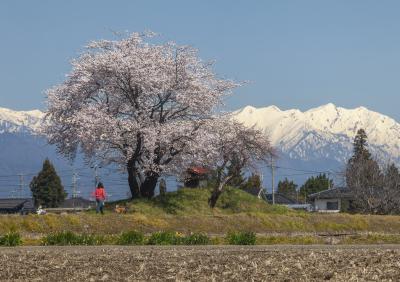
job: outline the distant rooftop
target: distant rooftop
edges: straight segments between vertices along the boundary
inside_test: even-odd
[[[297,204],[296,200],[293,199],[283,194],[279,193],[274,193],[275,203],[276,204],[286,205],[290,205]],[[268,203],[272,203],[273,199],[272,198],[272,194],[268,194],[266,195]]]
[[[0,199],[0,213],[11,213],[20,212],[21,210],[30,211],[34,211],[33,199],[31,198],[2,198],[4,199]]]
[[[353,197],[353,193],[352,192],[349,188],[345,187],[336,187],[338,188],[334,188],[322,191],[317,193],[311,194],[307,197],[310,199],[323,199],[342,198],[351,198]]]

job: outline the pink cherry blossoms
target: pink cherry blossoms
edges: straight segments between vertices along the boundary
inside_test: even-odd
[[[194,162],[210,163],[219,153],[215,142],[210,142],[216,135],[208,130],[223,130],[226,126],[215,126],[220,124],[216,108],[222,105],[223,98],[239,85],[233,81],[217,78],[212,69],[212,64],[201,61],[196,50],[188,46],[179,46],[174,43],[152,44],[145,41],[147,35],[134,33],[127,38],[117,41],[98,41],[90,43],[85,52],[72,62],[72,70],[63,83],[47,91],[48,104],[47,121],[44,130],[51,144],[56,144],[60,153],[73,158],[79,149],[89,158],[106,164],[117,163],[127,170],[130,189],[133,197],[152,197],[159,177],[163,175],[177,174]],[[246,156],[248,160],[254,158]]]

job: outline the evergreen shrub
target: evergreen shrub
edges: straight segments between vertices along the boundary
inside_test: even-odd
[[[116,241],[117,244],[120,245],[143,245],[145,241],[145,237],[144,237],[143,233],[142,233],[138,231],[128,231],[126,232],[122,232],[118,237]]]
[[[70,231],[61,231],[63,232],[58,232],[46,235],[42,240],[42,244],[45,245],[57,245],[61,246],[66,245],[100,245],[104,242],[104,238],[102,236],[89,234],[76,234]]]
[[[228,233],[226,237],[226,241],[231,245],[255,245],[256,241],[256,234],[253,232],[243,231],[245,232],[232,232]]]
[[[210,239],[206,234],[202,233],[194,233],[189,235],[184,238],[184,244],[187,245],[206,245],[210,244]]]
[[[150,238],[148,240],[148,245],[179,245],[183,243],[184,241],[184,236],[181,234],[177,232],[165,231],[159,231],[161,232],[156,232],[151,234]]]

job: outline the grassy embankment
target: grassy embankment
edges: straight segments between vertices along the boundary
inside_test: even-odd
[[[385,216],[338,214],[322,214],[293,211],[281,206],[271,206],[251,195],[237,189],[230,189],[222,195],[217,207],[213,210],[208,207],[207,202],[210,192],[206,189],[183,189],[177,192],[169,193],[163,198],[157,197],[152,200],[137,200],[126,203],[129,209],[129,213],[124,215],[115,214],[112,210],[116,203],[109,203],[105,216],[97,215],[92,211],[84,213],[59,215],[51,214],[42,216],[34,215],[23,216],[15,215],[0,215],[0,234],[4,234],[10,231],[15,231],[20,233],[26,242],[33,241],[42,236],[50,233],[66,230],[72,231],[77,233],[107,235],[117,234],[124,231],[135,230],[147,233],[163,230],[185,233],[196,232],[204,232],[215,238],[214,243],[223,243],[223,238],[226,233],[233,231],[252,231],[258,234],[257,244],[310,244],[325,243],[333,241],[341,243],[400,243],[400,216]],[[348,236],[336,238],[319,236],[329,234],[339,234],[341,233],[354,234]]]

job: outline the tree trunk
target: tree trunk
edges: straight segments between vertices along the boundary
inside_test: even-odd
[[[132,199],[135,199],[140,197],[140,187],[138,182],[136,173],[136,169],[134,166],[134,162],[133,160],[129,160],[127,165],[128,177],[128,181]]]
[[[208,199],[208,203],[211,208],[214,208],[220,195],[221,195],[222,191],[221,191],[218,189],[214,189],[212,193],[210,198]]]
[[[159,176],[157,175],[149,175],[151,176],[147,176],[144,181],[140,187],[140,192],[142,197],[146,197],[146,198],[150,199],[154,196],[155,190],[158,180]]]
[[[232,179],[232,176],[229,176],[227,177],[221,181],[222,180],[219,180],[219,184],[213,191],[210,198],[208,199],[208,203],[211,208],[214,208],[216,204],[218,199],[222,193],[223,191],[224,186]]]

